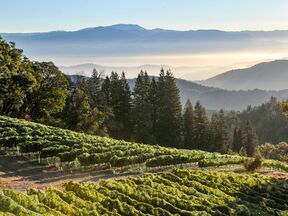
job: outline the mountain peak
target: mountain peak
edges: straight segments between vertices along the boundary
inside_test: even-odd
[[[139,25],[135,24],[114,24],[116,25],[106,26],[107,27],[119,30],[135,30],[140,31],[147,30]]]

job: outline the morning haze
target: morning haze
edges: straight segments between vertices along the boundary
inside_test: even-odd
[[[255,215],[288,216],[288,12],[288,0],[75,0],[1,0],[0,25],[0,215],[9,215],[126,216],[207,216],[250,216]]]

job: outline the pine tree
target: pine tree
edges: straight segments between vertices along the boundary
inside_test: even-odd
[[[184,148],[189,149],[194,149],[196,148],[195,143],[195,137],[196,133],[195,128],[195,118],[194,114],[193,107],[190,100],[188,99],[186,103],[186,104],[183,117],[183,128],[184,144]]]
[[[209,125],[209,140],[207,146],[208,147],[204,149],[211,152],[213,152],[217,151],[218,147],[218,143],[217,143],[219,139],[219,119],[218,112],[217,114],[216,112],[212,114],[211,121]]]
[[[252,157],[255,155],[255,151],[258,144],[258,141],[256,133],[253,127],[252,126],[250,121],[248,120],[246,123],[245,129],[244,130],[244,134],[243,143],[246,150],[246,152],[247,156]]]
[[[110,79],[107,75],[103,82],[101,86],[100,96],[100,100],[99,109],[104,112],[109,113],[111,113],[111,94],[110,83]]]
[[[134,131],[133,135],[135,140],[138,142],[146,143],[150,143],[154,141],[155,139],[151,133],[152,133],[152,129],[151,106],[149,95],[150,87],[150,80],[148,75],[147,72],[145,72],[141,71],[138,76],[136,80],[134,89],[133,94],[133,112],[132,110],[133,116],[133,127]]]
[[[234,126],[233,138],[232,147],[232,151],[238,153],[239,153],[240,150],[243,146],[243,142],[242,131],[239,124],[239,119],[237,116],[234,123]]]
[[[224,110],[221,109],[219,113],[219,142],[218,151],[222,153],[227,153],[229,148],[229,133],[227,123],[225,117],[225,115]]]
[[[101,90],[101,84],[102,80],[101,73],[100,73],[94,68],[92,72],[92,76],[87,80],[86,85],[85,92],[88,96],[89,97],[91,106],[94,108],[96,107],[99,108],[100,104],[101,96],[100,98]]]
[[[198,100],[197,102],[194,109],[195,117],[195,127],[196,131],[195,144],[196,148],[199,149],[206,150],[208,147],[209,128],[209,123],[206,114],[205,110],[202,106]]]
[[[130,138],[131,132],[131,94],[129,86],[127,80],[126,80],[124,72],[121,74],[121,78],[116,72],[112,72],[110,78],[110,94],[111,104],[110,102],[113,118],[111,118],[110,131],[111,136],[118,139],[124,139],[128,140]]]
[[[181,147],[181,113],[182,109],[181,106],[179,90],[176,84],[175,79],[170,71],[167,71],[165,75],[163,68],[159,76],[157,84],[158,106],[157,110],[156,131],[156,135],[157,143],[164,146],[173,147]]]
[[[132,128],[131,121],[131,112],[132,104],[131,93],[129,85],[124,72],[122,72],[120,80],[121,82],[121,87],[122,91],[121,98],[121,106],[120,110],[121,114],[120,114],[124,129],[123,132],[123,138],[126,139],[130,139],[131,137]]]
[[[151,118],[151,142],[149,143],[154,144],[158,143],[156,141],[157,122],[157,120],[158,114],[157,116],[158,110],[159,99],[158,94],[158,88],[157,83],[154,77],[152,77],[149,89],[149,101],[151,108],[150,106]]]

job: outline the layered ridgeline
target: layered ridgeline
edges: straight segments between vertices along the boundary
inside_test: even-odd
[[[0,116],[0,134],[1,132],[0,142],[2,154],[11,155],[21,155],[44,164],[51,164],[56,166],[61,169],[65,168],[74,169],[81,167],[93,167],[97,169],[108,169],[115,167],[125,167],[129,166],[146,169],[150,167],[157,167],[171,165],[181,165],[194,163],[195,168],[200,167],[240,164],[251,159],[235,155],[223,155],[219,153],[211,153],[198,150],[185,150],[161,147],[156,145],[148,145],[111,139],[111,138],[88,135],[71,131],[29,122],[12,118]],[[275,167],[288,171],[288,164],[277,161],[265,160],[263,166]]]
[[[160,215],[164,216],[175,215],[183,215],[187,216],[202,215],[284,215],[288,215],[288,182],[258,175],[242,175],[230,173],[213,172],[182,170],[175,170],[171,172],[155,174],[148,174],[143,177],[122,179],[118,180],[101,181],[97,184],[93,183],[73,183],[71,182],[64,184],[64,190],[59,190],[52,188],[42,191],[31,189],[24,193],[16,193],[10,190],[5,190],[0,196],[0,210],[6,215],[107,215],[135,215],[139,216],[150,215]]]
[[[232,51],[247,50],[251,51],[270,50],[272,46],[275,49],[284,49],[287,45],[288,31],[267,31],[269,32],[257,31],[227,32],[216,30],[181,31],[162,29],[146,29],[137,25],[127,25],[119,24],[121,25],[101,26],[93,28],[88,28],[76,31],[57,31],[42,33],[0,33],[7,40],[17,42],[21,48],[25,50],[25,54],[34,58],[40,56],[45,59],[49,59],[57,57],[58,60],[69,58],[72,62],[82,58],[113,56],[133,56],[166,55],[204,53]]]

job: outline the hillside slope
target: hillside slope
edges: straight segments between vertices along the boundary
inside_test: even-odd
[[[196,150],[186,150],[162,147],[155,145],[142,144],[117,140],[105,137],[94,136],[53,127],[2,116],[0,116],[0,146],[3,154],[14,156],[24,156],[32,159],[36,159],[37,163],[54,165],[60,168],[76,169],[82,167],[93,166],[100,169],[110,169],[111,167],[140,166],[145,170],[150,167],[155,167],[180,164],[191,163],[197,162],[197,166],[201,167],[227,165],[230,164],[241,164],[249,159],[235,155],[223,155],[219,153],[213,153]],[[265,165],[278,167],[284,170],[288,171],[288,165],[277,161],[266,161]]]
[[[222,155],[218,153],[210,153],[202,151],[191,150],[182,150],[162,147],[155,145],[148,145],[112,139],[105,137],[94,136],[62,129],[24,121],[7,117],[0,116],[0,146],[4,150],[4,154],[13,155],[24,155],[28,157],[36,158],[40,163],[47,164],[52,164],[58,166],[66,166],[68,162],[71,169],[83,166],[94,166],[105,169],[113,167],[120,167],[132,165],[138,165],[146,167],[151,167],[187,163],[198,162],[203,166],[213,165],[215,162],[217,165],[234,164],[241,163],[247,159],[239,156],[226,155]]]
[[[278,60],[276,61],[261,63],[249,68],[234,70],[224,73],[203,81],[199,82],[204,85],[216,87],[224,89],[237,90],[259,89],[268,90],[280,90],[287,89],[288,73],[288,60]]]

